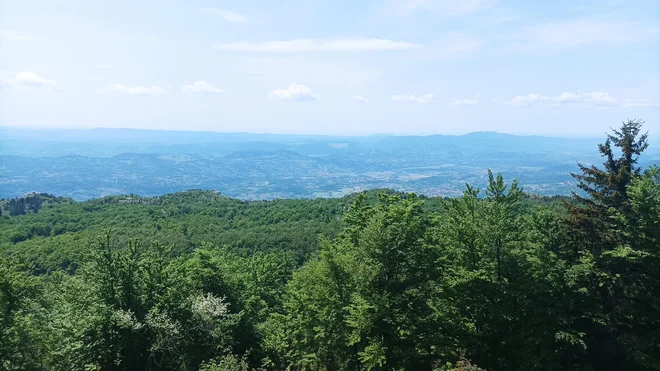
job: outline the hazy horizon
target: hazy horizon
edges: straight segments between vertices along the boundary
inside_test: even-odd
[[[338,133],[290,132],[263,132],[241,131],[218,131],[201,129],[197,130],[192,129],[188,130],[173,128],[142,128],[120,127],[91,127],[87,128],[65,127],[31,127],[9,126],[0,126],[0,131],[12,130],[16,130],[28,132],[52,132],[59,131],[63,132],[90,131],[99,131],[103,130],[116,131],[131,131],[183,133],[194,133],[201,134],[205,133],[224,134],[260,135],[289,136],[326,137],[367,137],[390,136],[463,136],[482,133],[487,133],[528,137],[539,137],[573,139],[596,139],[601,140],[608,131],[609,128],[600,133],[587,134],[565,133],[553,133],[549,134],[537,133],[515,132],[507,132],[492,130],[485,130],[462,132],[397,132],[347,133]],[[655,131],[649,130],[649,136],[651,139],[660,138],[660,131]],[[649,143],[653,146],[657,143]]]

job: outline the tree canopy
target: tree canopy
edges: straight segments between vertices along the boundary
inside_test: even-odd
[[[575,177],[578,189],[572,198],[536,197],[525,192],[515,179],[508,183],[501,174],[487,170],[483,190],[468,184],[460,198],[433,198],[384,190],[365,192],[338,199],[292,200],[249,202],[230,199],[215,192],[198,190],[149,198],[132,195],[107,197],[79,203],[51,196],[6,202],[0,221],[0,370],[436,370],[440,371],[515,370],[660,370],[660,168],[639,168],[637,160],[649,144],[640,120],[629,120],[607,137],[599,149],[605,160],[602,167],[580,164]]]

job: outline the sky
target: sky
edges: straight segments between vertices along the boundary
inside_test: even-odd
[[[660,133],[660,0],[534,1],[476,0],[308,0],[302,1],[142,0],[138,1],[54,0],[0,0],[0,126],[31,128],[128,128],[236,132],[348,135],[382,134],[461,134],[477,131],[560,136],[600,136],[628,118],[643,118],[652,136]]]

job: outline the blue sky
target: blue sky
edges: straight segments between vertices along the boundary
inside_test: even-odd
[[[0,126],[51,128],[127,127],[134,128],[318,134],[459,134],[476,131],[573,136],[599,136],[625,118],[644,118],[652,135],[660,135],[660,2],[656,0],[540,1],[471,0],[297,1],[146,0],[136,1],[0,0]]]

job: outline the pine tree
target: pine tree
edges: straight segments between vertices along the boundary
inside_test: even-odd
[[[647,237],[654,234],[650,225],[657,223],[653,207],[655,190],[651,172],[642,177],[642,169],[637,165],[640,154],[648,147],[647,134],[642,132],[643,120],[629,120],[607,137],[605,143],[599,145],[599,151],[605,160],[603,169],[579,164],[582,174],[572,174],[584,195],[574,194],[575,204],[567,204],[569,213],[568,223],[574,259],[571,271],[576,279],[576,298],[580,298],[579,312],[589,313],[588,320],[579,319],[575,322],[578,333],[584,333],[587,358],[594,368],[604,370],[633,369],[639,370],[656,369],[660,362],[656,356],[658,347],[655,329],[658,325],[656,293],[658,281],[653,267],[657,265],[656,249],[648,247]],[[579,290],[590,295],[585,297]]]
[[[640,168],[636,167],[639,156],[648,146],[648,133],[640,134],[644,122],[640,120],[629,120],[624,122],[619,130],[612,129],[614,134],[608,134],[605,143],[599,145],[599,151],[606,160],[603,165],[606,169],[600,169],[593,165],[589,167],[577,163],[583,174],[571,174],[578,182],[578,187],[588,194],[588,199],[574,193],[575,198],[588,205],[596,205],[604,207],[612,207],[619,211],[624,211],[630,207],[627,192],[627,187],[633,176],[640,175]],[[615,157],[612,145],[620,149],[621,153],[619,157]]]
[[[486,197],[490,219],[487,224],[490,226],[489,237],[496,264],[496,277],[499,282],[502,278],[503,273],[502,270],[503,260],[507,253],[508,245],[517,239],[516,235],[518,226],[515,219],[516,212],[516,207],[522,196],[522,190],[518,185],[518,180],[513,181],[507,194],[505,192],[508,187],[505,183],[501,174],[493,175],[492,171],[488,169],[489,184],[486,190]]]
[[[575,253],[575,258],[580,247],[585,247],[592,251],[612,248],[618,241],[617,235],[607,232],[612,230],[608,216],[608,210],[613,209],[624,214],[629,213],[630,205],[627,189],[634,176],[638,176],[641,171],[637,164],[640,155],[648,146],[648,134],[641,131],[644,121],[638,120],[629,120],[624,122],[619,130],[612,129],[613,134],[608,134],[606,141],[598,146],[601,156],[605,157],[604,168],[599,168],[594,165],[588,166],[578,163],[581,174],[570,173],[576,179],[578,188],[583,191],[583,195],[573,192],[575,204],[566,203],[569,213],[568,223],[573,233]]]

